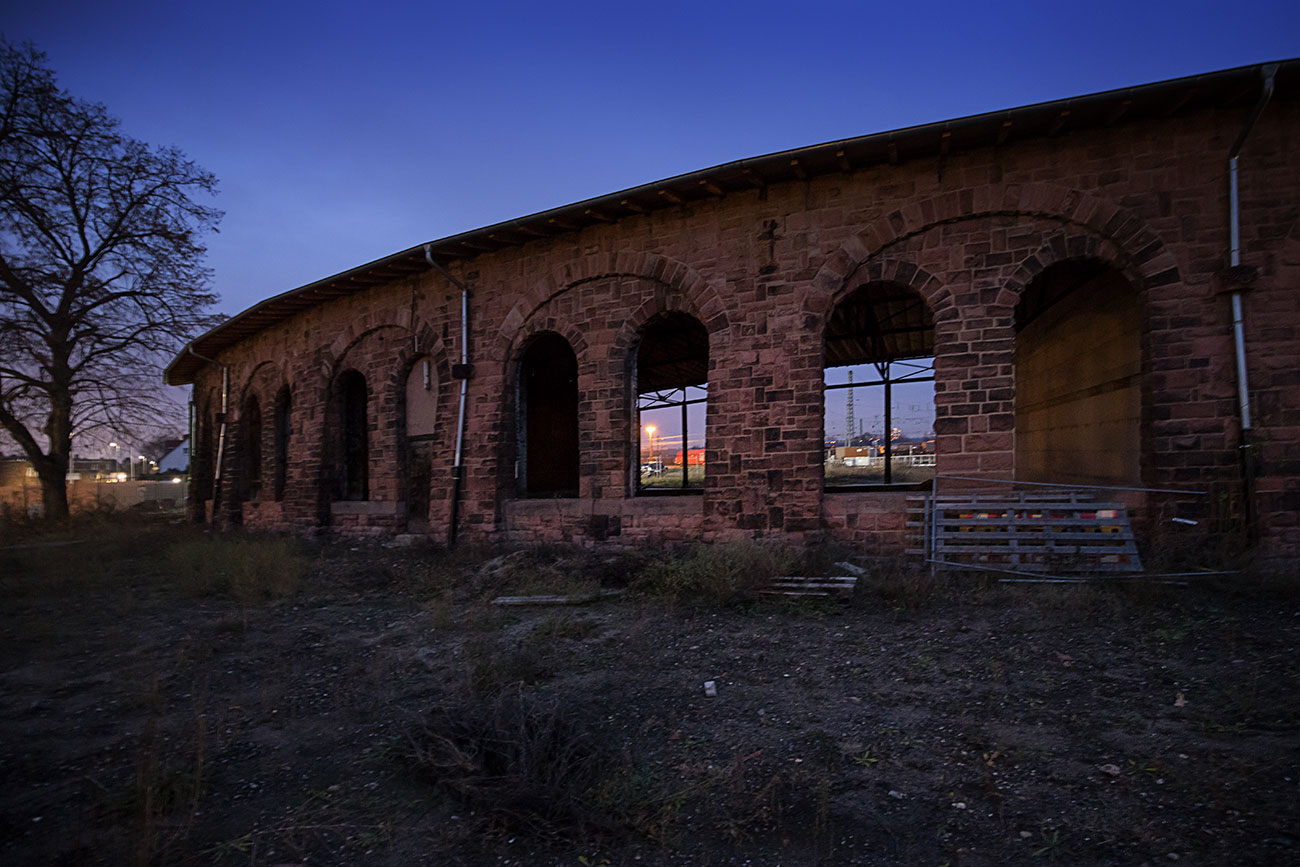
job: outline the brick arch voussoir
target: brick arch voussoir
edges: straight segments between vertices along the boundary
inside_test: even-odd
[[[530,326],[519,331],[509,347],[502,355],[505,365],[506,381],[513,382],[516,378],[514,374],[528,347],[538,337],[547,333],[556,333],[568,342],[576,357],[579,367],[585,362],[589,347],[586,339],[578,328],[566,323],[562,323],[552,318],[536,318]]]
[[[440,335],[428,323],[418,319],[409,330],[415,337],[415,344],[403,342],[394,354],[392,369],[390,376],[391,381],[400,387],[404,387],[406,378],[416,361],[426,356],[435,359],[435,365],[440,371],[445,369],[449,372],[449,356],[448,351]]]
[[[1029,285],[1041,274],[1052,266],[1069,260],[1090,259],[1102,261],[1119,271],[1133,286],[1142,287],[1152,278],[1177,278],[1177,263],[1173,256],[1161,247],[1155,254],[1140,260],[1116,242],[1076,227],[1073,231],[1066,229],[1049,236],[1038,249],[1023,260],[998,294],[995,304],[1008,309],[1013,309]],[[1149,243],[1143,250],[1151,250]]]
[[[1144,281],[1168,282],[1178,279],[1178,263],[1155,232],[1135,212],[1093,193],[1047,184],[1011,184],[998,184],[940,194],[910,204],[881,216],[827,257],[812,280],[814,289],[805,302],[807,312],[823,315],[834,305],[830,297],[841,291],[862,264],[874,258],[898,242],[941,224],[989,216],[1010,215],[1053,219],[1073,228],[1072,234],[1076,240],[1092,236],[1100,243],[1113,245],[1120,268]]]
[[[614,341],[629,339],[650,315],[671,310],[688,313],[699,319],[711,333],[726,332],[730,324],[725,304],[717,290],[694,269],[682,262],[657,253],[626,251],[585,257],[554,267],[547,277],[532,286],[503,319],[495,343],[499,358],[509,359],[518,343],[520,332],[533,330],[530,324],[546,304],[558,295],[595,280],[624,277],[649,280],[663,285],[669,290],[663,301],[649,302],[633,313],[631,327],[626,322]]]
[[[678,293],[674,293],[661,298],[648,299],[626,317],[610,345],[608,359],[617,363],[627,358],[647,323],[655,317],[667,313],[679,313],[691,316],[701,323],[709,331],[711,341],[717,340],[716,349],[721,352],[729,333],[725,320],[719,325],[716,315],[711,321],[707,315],[691,297]]]
[[[363,329],[357,329],[350,325],[322,354],[327,371],[327,380],[334,382],[338,375],[348,368],[349,357],[360,344],[380,331],[392,329],[410,333],[410,329],[406,326],[393,323],[383,323]]]
[[[863,285],[878,282],[889,282],[911,287],[924,299],[935,319],[946,318],[954,302],[951,293],[940,279],[924,269],[905,259],[892,257],[874,257],[859,264],[857,268],[843,279],[837,291],[828,298],[821,316],[824,320],[844,298]]]
[[[249,396],[255,396],[264,407],[269,399],[273,399],[280,385],[285,382],[282,365],[270,360],[265,360],[256,364],[244,378],[242,384],[237,393],[239,397],[235,403],[236,411],[242,414],[242,408]]]

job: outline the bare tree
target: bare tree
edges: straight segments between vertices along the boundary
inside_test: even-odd
[[[30,45],[0,44],[0,427],[22,447],[41,480],[46,517],[60,520],[69,514],[65,481],[74,436],[146,428],[159,407],[173,408],[158,398],[160,361],[196,331],[214,321],[203,311],[217,299],[209,290],[201,234],[216,227],[221,212],[195,202],[192,196],[214,194],[216,179],[173,148],[152,147],[122,134],[119,122],[100,104],[81,101],[59,89],[43,54]]]

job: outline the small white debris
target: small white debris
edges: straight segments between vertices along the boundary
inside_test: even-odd
[[[903,792],[895,790],[890,790],[888,793],[889,796],[896,799],[904,799],[907,797]]]
[[[717,697],[717,689],[715,681],[710,680],[704,682],[703,686],[705,695],[709,697]]]
[[[953,802],[952,807],[959,810],[963,810],[967,809],[967,805],[963,802]]]

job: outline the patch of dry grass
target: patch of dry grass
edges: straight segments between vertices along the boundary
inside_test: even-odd
[[[610,818],[601,814],[587,796],[610,773],[611,759],[580,722],[573,718],[557,700],[538,697],[516,684],[486,698],[464,700],[454,706],[439,707],[424,716],[408,733],[408,759],[415,769],[430,782],[505,827],[531,833],[580,833],[610,826]]]
[[[170,579],[186,594],[196,596],[228,594],[247,607],[271,600],[287,598],[293,596],[310,570],[311,562],[300,540],[288,537],[214,537],[182,541],[167,549],[164,558],[166,571]]]
[[[782,548],[746,541],[708,545],[700,544],[692,546],[681,555],[668,555],[650,562],[634,580],[633,586],[644,593],[679,600],[689,599],[721,604],[754,600],[771,579],[792,572],[799,560],[791,551]]]

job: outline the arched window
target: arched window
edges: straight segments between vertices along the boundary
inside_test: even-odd
[[[709,337],[707,329],[694,317],[679,313],[656,316],[644,328],[636,359],[635,385],[640,462],[637,489],[639,493],[701,490],[705,479],[707,385],[709,365]]]
[[[277,392],[274,409],[274,446],[275,450],[273,496],[276,501],[283,501],[287,477],[291,431],[291,392],[288,385],[284,385]]]
[[[824,423],[825,445],[824,482],[829,487],[926,484],[934,475],[934,327],[931,313],[923,298],[910,287],[891,283],[869,283],[856,290],[837,305],[826,327],[824,354]]]
[[[250,394],[245,398],[240,417],[241,447],[240,463],[242,482],[240,491],[242,500],[256,500],[260,494],[262,475],[262,417],[259,400],[256,395]]]
[[[428,521],[433,450],[438,408],[438,377],[433,358],[425,356],[416,360],[408,372],[405,391],[405,423],[407,470],[407,506],[408,520],[418,523]]]
[[[1015,369],[1015,462],[1017,479],[1059,483],[1132,485],[1141,483],[1141,310],[1138,293],[1120,272],[1100,260],[1069,260],[1050,266],[1027,286],[1016,308]]]
[[[520,365],[518,400],[520,422],[518,436],[518,473],[524,494],[532,496],[576,496],[579,488],[579,449],[577,359],[568,341],[557,333],[549,332],[536,337],[527,348]]]
[[[357,370],[348,370],[340,375],[337,382],[338,403],[340,414],[340,498],[344,500],[368,500],[369,441],[368,432],[368,392],[365,377]]]

